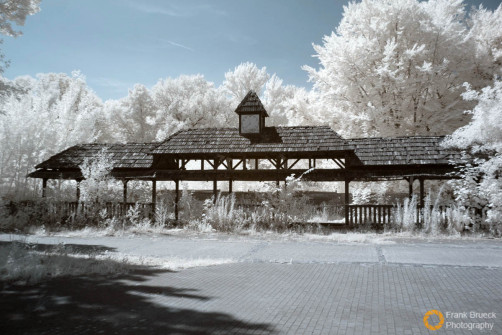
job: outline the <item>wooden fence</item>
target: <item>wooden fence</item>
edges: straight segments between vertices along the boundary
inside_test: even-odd
[[[381,226],[385,224],[391,223],[393,219],[393,205],[346,205],[347,215],[346,217],[350,226],[365,225],[374,225]]]
[[[37,210],[31,211],[40,215],[47,214],[55,218],[69,218],[79,216],[98,218],[125,217],[129,210],[136,208],[139,218],[155,219],[155,211],[152,203],[135,203],[131,202],[125,203],[109,202],[105,203],[65,202],[12,202],[5,205],[8,214],[15,215],[18,210],[24,207],[32,207]],[[307,214],[311,215],[314,220],[304,222],[320,222],[341,224],[345,223],[348,227],[369,226],[376,228],[382,228],[386,225],[398,224],[399,220],[398,208],[393,205],[333,205],[323,204],[321,205],[312,205]],[[450,214],[451,208],[441,206],[434,208],[436,220],[445,227],[456,218]],[[485,227],[486,210],[470,208],[467,215],[481,223],[481,228]],[[424,211],[418,207],[412,214],[417,217],[412,219],[419,228],[424,224]],[[236,204],[236,208],[253,212],[264,205],[247,203],[245,204]],[[343,219],[345,213],[345,221]]]
[[[117,203],[113,202],[101,203],[71,202],[55,202],[49,204],[48,211],[52,214],[61,216],[82,215],[89,215],[99,213],[99,214],[109,218],[114,217],[125,217],[130,209],[137,208],[140,216],[146,218],[153,218],[154,212],[152,203],[135,203],[131,202],[125,203]]]

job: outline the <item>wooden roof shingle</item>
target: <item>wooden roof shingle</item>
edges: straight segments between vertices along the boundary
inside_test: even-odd
[[[444,148],[440,145],[445,136],[411,136],[409,137],[383,138],[367,138],[347,139],[348,143],[354,148],[354,153],[362,165],[405,165],[448,164],[453,160],[459,159],[460,155],[456,150]]]
[[[153,156],[150,151],[160,143],[128,143],[126,144],[82,144],[73,146],[51,157],[47,160],[37,165],[36,169],[78,169],[86,157],[89,158],[95,157],[103,148],[111,157],[114,168],[150,168],[153,161]]]
[[[152,153],[157,154],[198,154],[202,153],[223,154],[256,153],[289,152],[306,152],[350,150],[348,143],[329,127],[325,126],[319,126],[315,127],[307,126],[302,127],[266,127],[259,138],[247,137],[239,134],[238,128],[216,128],[194,129],[181,131],[171,136],[153,150]]]

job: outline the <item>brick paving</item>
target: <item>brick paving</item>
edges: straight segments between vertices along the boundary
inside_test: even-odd
[[[186,308],[204,312],[210,311],[229,315],[248,324],[267,324],[270,328],[249,333],[320,334],[429,334],[422,321],[424,314],[431,309],[459,312],[469,311],[490,312],[502,312],[502,269],[465,267],[370,264],[359,263],[349,264],[284,264],[262,263],[238,263],[199,269],[191,269],[170,275],[168,284],[181,289],[198,288],[198,293],[211,298],[202,302],[192,299],[152,296],[152,302],[177,308]],[[476,331],[446,329],[446,324],[437,334],[472,334]],[[236,333],[240,330],[229,325],[226,329],[208,328],[208,332]],[[495,320],[494,333],[502,334],[502,319]],[[166,279],[161,276],[150,281],[158,285]],[[467,319],[466,322],[481,322],[493,320]]]
[[[215,266],[196,268],[173,272],[142,268],[124,276],[112,278],[62,278],[31,286],[0,285],[0,333],[7,334],[299,334],[502,334],[502,266],[466,266],[431,264],[419,264],[416,259],[399,263],[391,246],[364,245],[374,262],[362,262],[348,258],[339,263],[310,260],[275,263],[254,257],[266,251],[266,244],[253,249],[237,263]],[[448,329],[446,324],[435,332],[426,329],[422,320],[426,312],[433,309],[440,310],[446,317],[446,312],[496,312],[497,319],[446,319],[446,321],[483,322],[495,323],[492,332],[461,329]],[[498,244],[486,247],[485,257],[490,258],[500,251]],[[433,245],[437,250],[437,263],[441,263],[441,247],[449,250],[453,247]],[[438,322],[437,317],[430,317],[431,325]],[[277,260],[285,257],[278,255]]]

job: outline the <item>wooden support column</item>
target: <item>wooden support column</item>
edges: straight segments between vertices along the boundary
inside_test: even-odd
[[[230,195],[233,191],[233,182],[231,178],[229,181],[229,185],[228,190]]]
[[[345,188],[344,193],[345,191],[344,197],[345,223],[347,226],[349,223],[349,210],[350,198],[349,187],[350,181],[347,177],[345,180]]]
[[[155,222],[156,207],[157,191],[156,185],[156,181],[154,178],[152,181],[152,221]]]
[[[424,192],[424,179],[422,176],[420,179],[419,177],[420,187],[420,207],[423,208],[424,206],[425,199]]]
[[[80,199],[81,192],[80,185],[81,180],[76,180],[76,200],[77,204],[79,203]]]
[[[125,179],[121,181],[123,181],[123,203],[125,204],[127,203],[128,193],[128,187],[127,189],[128,180]]]
[[[47,178],[43,178],[42,183],[42,198],[45,198],[46,197],[47,183],[48,178],[47,180]]]
[[[175,180],[175,201],[174,206],[175,216],[175,220],[178,221],[179,219],[179,211],[178,207],[179,197],[179,180]]]
[[[216,203],[217,195],[217,177],[215,177],[215,179],[213,181],[213,203]],[[213,167],[215,171],[217,170],[220,164],[220,160],[215,158]]]
[[[413,177],[409,177],[408,181],[409,183],[409,199],[412,199],[413,195],[413,184],[414,180]]]

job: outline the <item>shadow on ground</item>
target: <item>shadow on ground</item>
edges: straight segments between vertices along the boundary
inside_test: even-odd
[[[0,241],[0,248],[4,246],[8,247],[14,243],[21,245],[26,249],[39,252],[50,252],[57,251],[61,253],[70,253],[79,254],[94,255],[101,254],[105,252],[109,252],[116,251],[116,248],[99,245],[72,244],[54,244],[32,243],[28,243],[21,241]]]
[[[0,282],[0,329],[3,334],[139,334],[192,334],[215,333],[250,334],[256,331],[264,333],[275,333],[274,328],[269,324],[247,323],[228,314],[208,312],[189,309],[178,309],[170,307],[170,299],[191,299],[197,304],[207,302],[213,298],[198,294],[198,289],[177,288],[168,286],[151,286],[146,283],[153,276],[162,276],[169,283],[169,271],[142,266],[127,265],[126,274],[110,276],[75,276],[50,279],[38,284],[26,285],[15,283]],[[109,263],[115,261],[103,260]]]

